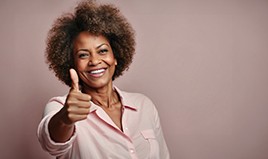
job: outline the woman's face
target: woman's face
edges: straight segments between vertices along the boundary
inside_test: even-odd
[[[112,79],[115,69],[117,62],[115,58],[111,47],[109,42],[104,36],[100,35],[94,35],[87,32],[81,32],[74,41],[74,59],[75,67],[77,71],[79,77],[82,81],[82,85],[83,89],[87,89],[88,87],[91,89],[97,89],[112,85]]]

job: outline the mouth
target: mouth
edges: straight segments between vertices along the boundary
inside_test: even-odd
[[[99,69],[88,71],[88,74],[93,77],[100,77],[105,73],[106,69],[104,68],[100,68],[102,69]]]

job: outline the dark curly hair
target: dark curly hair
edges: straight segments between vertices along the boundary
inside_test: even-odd
[[[74,67],[73,54],[73,42],[76,36],[81,32],[86,31],[96,35],[102,35],[107,38],[110,43],[112,49],[115,57],[117,61],[117,65],[113,76],[113,80],[123,74],[124,71],[128,69],[132,61],[135,50],[135,46],[134,31],[133,29],[124,16],[120,13],[119,9],[114,6],[110,4],[98,4],[94,1],[90,0],[80,2],[76,8],[74,13],[65,13],[55,21],[52,27],[48,33],[47,41],[46,54],[46,61],[49,65],[49,69],[54,71],[56,77],[61,81],[67,85],[71,87],[71,81],[69,73],[69,69]]]

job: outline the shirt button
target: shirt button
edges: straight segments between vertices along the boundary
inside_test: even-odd
[[[134,154],[133,153],[135,152],[134,149],[130,149],[130,153]]]
[[[125,130],[128,130],[127,126],[126,128],[125,126]]]

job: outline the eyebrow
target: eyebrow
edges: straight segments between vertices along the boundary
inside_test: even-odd
[[[99,49],[101,46],[105,45],[110,46],[108,44],[104,43],[102,44],[101,44],[95,48]]]
[[[75,52],[78,53],[80,51],[82,51],[91,52],[87,49],[79,49]]]
[[[81,48],[82,49],[78,49],[76,52],[77,54],[80,50],[81,51],[91,52],[87,49]],[[110,46],[108,44],[104,43],[102,44],[101,44],[95,48],[98,49],[104,45]]]

